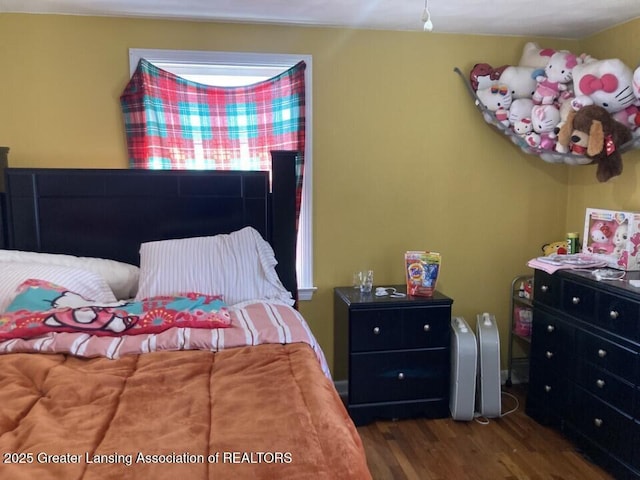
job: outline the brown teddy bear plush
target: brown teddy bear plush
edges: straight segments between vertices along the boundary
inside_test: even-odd
[[[633,138],[630,129],[612,118],[610,113],[602,107],[595,105],[583,106],[578,112],[570,112],[565,122],[561,127],[558,133],[558,142],[564,151],[570,151],[575,154],[581,154],[593,159],[597,164],[597,171],[596,176],[599,182],[605,182],[611,178],[621,174],[623,169],[621,155],[619,147]]]

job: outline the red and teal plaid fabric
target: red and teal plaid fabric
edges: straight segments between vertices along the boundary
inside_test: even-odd
[[[301,193],[303,156],[305,141],[305,92],[304,71],[306,66],[303,61],[275,77],[252,85],[237,87],[218,87],[205,85],[182,78],[141,59],[136,70],[120,98],[123,113],[131,168],[156,169],[200,169],[271,170],[271,150],[294,150],[300,152],[298,171],[298,206]]]

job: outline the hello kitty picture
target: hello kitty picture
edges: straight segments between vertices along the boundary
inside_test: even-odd
[[[640,270],[640,213],[626,212],[588,208],[586,214],[582,250],[607,263],[609,267],[630,271]]]

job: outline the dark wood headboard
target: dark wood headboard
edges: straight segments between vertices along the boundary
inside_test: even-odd
[[[21,250],[106,258],[139,265],[139,249],[141,242],[229,233],[247,226],[255,227],[271,244],[278,260],[277,271],[285,287],[297,298],[296,264],[295,161],[297,152],[273,151],[272,193],[269,192],[269,172],[247,171],[174,171],[97,169],[22,169],[8,168],[5,173],[6,201],[6,232],[7,248]]]

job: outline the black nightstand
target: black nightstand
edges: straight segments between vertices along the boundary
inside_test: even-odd
[[[405,418],[419,416],[438,418],[449,417],[450,360],[450,327],[452,299],[436,291],[432,297],[376,297],[374,293],[362,294],[352,287],[339,287],[334,289],[334,379],[339,380],[348,379],[347,409],[356,425],[366,424],[376,418]],[[400,292],[406,292],[406,286],[393,286]]]

